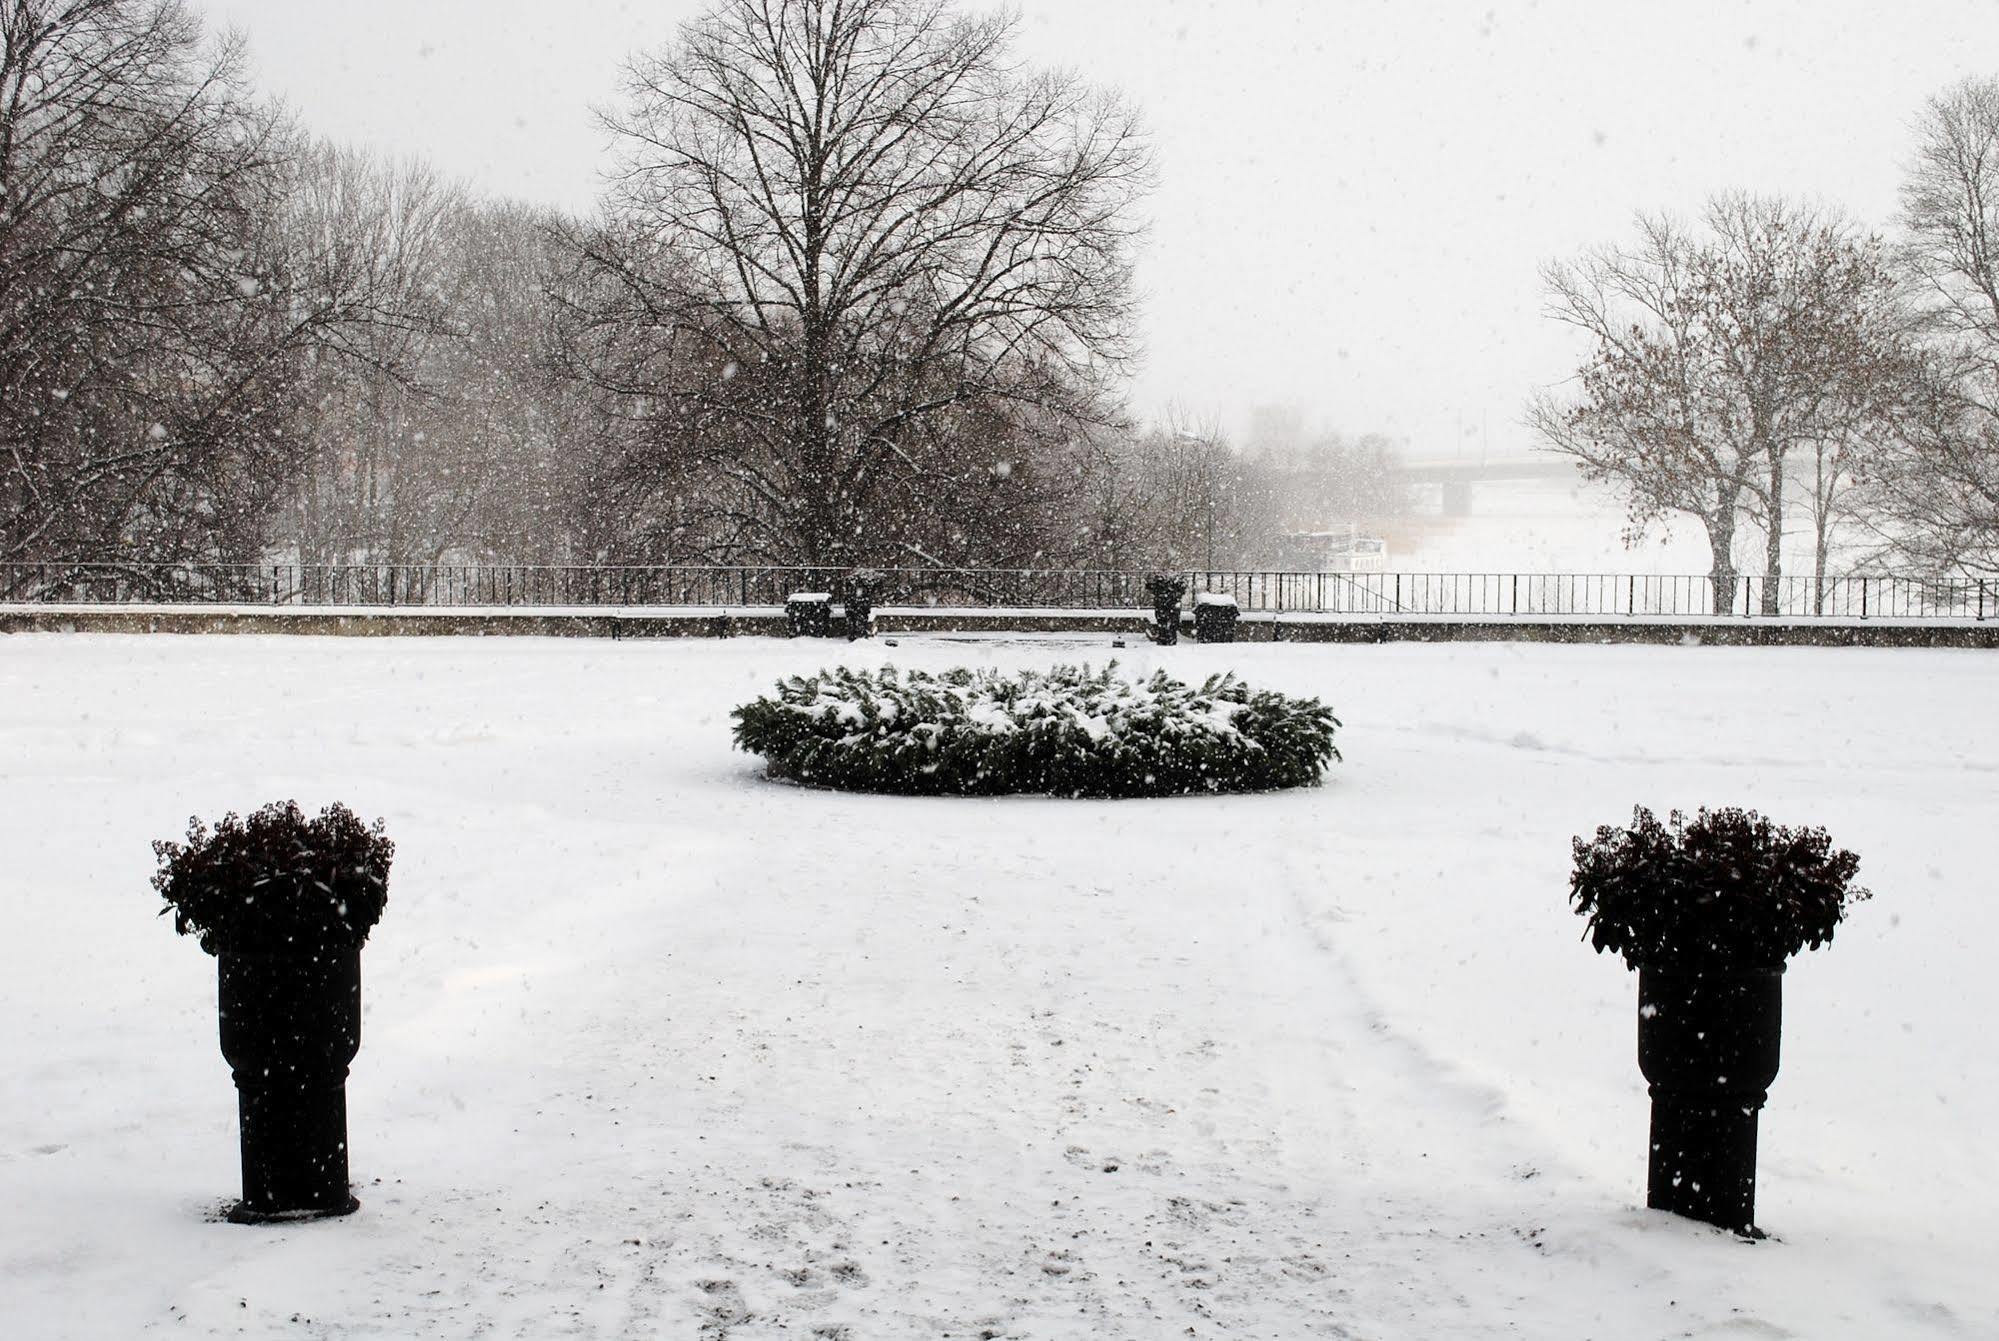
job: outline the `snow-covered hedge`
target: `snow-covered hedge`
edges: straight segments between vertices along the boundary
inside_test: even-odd
[[[1160,672],[1142,683],[1119,677],[1114,663],[1101,670],[1069,666],[1008,676],[987,670],[956,669],[937,675],[885,667],[876,673],[838,668],[780,682],[775,696],[760,697],[734,711],[736,745],[766,758],[772,774],[809,784],[851,790],[928,795],[1044,794],[1074,797],[1128,797],[1267,790],[1316,784],[1329,762],[1340,758],[1332,740],[1339,722],[1321,702],[1252,689],[1229,673],[1192,687]]]

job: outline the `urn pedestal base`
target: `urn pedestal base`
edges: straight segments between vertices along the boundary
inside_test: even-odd
[[[1639,1059],[1652,1099],[1646,1204],[1755,1238],[1763,1235],[1754,1228],[1758,1116],[1779,1068],[1782,968],[1742,970],[1647,968],[1640,969]]]
[[[360,1037],[360,967],[358,950],[293,955],[226,952],[218,957],[218,1008],[222,1050],[231,1067],[238,1094],[242,1198],[226,1216],[231,1222],[249,1224],[324,1218],[352,1213],[360,1205],[350,1190],[345,1083]]]

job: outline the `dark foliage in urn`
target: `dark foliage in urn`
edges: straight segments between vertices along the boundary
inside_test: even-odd
[[[805,783],[849,790],[926,795],[1044,794],[1071,797],[1129,797],[1252,791],[1311,785],[1338,754],[1332,742],[1338,719],[1319,701],[1253,690],[1231,675],[1215,675],[1196,688],[1160,673],[1141,683],[1117,676],[1114,663],[1100,671],[1075,666],[1009,676],[960,668],[936,675],[887,667],[876,673],[839,668],[782,681],[775,696],[761,697],[735,710],[735,744],[767,758],[772,774]]]
[[[186,844],[157,840],[153,846],[160,863],[152,882],[173,915],[177,933],[195,935],[208,953],[274,953],[359,948],[383,913],[394,846],[378,820],[371,828],[343,805],[333,804],[309,820],[294,801],[266,805],[245,819],[231,811],[210,832],[198,818],[190,819]]]
[[[1828,944],[1850,905],[1868,897],[1868,891],[1852,885],[1859,859],[1849,851],[1834,849],[1824,828],[1784,828],[1751,810],[1702,808],[1691,820],[1676,810],[1663,825],[1647,808],[1637,807],[1629,827],[1602,826],[1591,840],[1575,838],[1570,902],[1588,921],[1587,934],[1597,950],[1619,952],[1631,968],[1660,965],[1748,968],[1779,967],[1800,949]]]

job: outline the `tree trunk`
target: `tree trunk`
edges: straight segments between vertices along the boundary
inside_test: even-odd
[[[1713,614],[1724,615],[1732,612],[1736,593],[1737,571],[1733,560],[1734,506],[1731,498],[1726,506],[1703,518],[1710,544],[1712,597]]]
[[[1784,451],[1773,445],[1768,452],[1769,465],[1768,497],[1766,509],[1766,547],[1764,583],[1761,600],[1761,611],[1764,616],[1776,616],[1779,612],[1781,591],[1782,561],[1781,557],[1784,473]]]
[[[1828,508],[1822,507],[1816,523],[1814,558],[1814,614],[1823,616],[1824,612],[1826,578],[1829,550],[1829,528],[1827,522]]]
[[[842,566],[845,545],[838,496],[840,473],[838,457],[839,426],[835,423],[831,386],[831,319],[821,310],[818,292],[820,281],[816,250],[819,236],[815,218],[809,215],[805,222],[805,309],[802,315],[799,416],[802,446],[806,533],[802,538],[805,565],[815,567]]]
[[[1733,613],[1739,575],[1727,553],[1726,543],[1717,547],[1711,542],[1713,553],[1713,565],[1711,571],[1713,594],[1713,613],[1720,615]]]
[[[1828,445],[1822,439],[1816,446],[1814,461],[1815,468],[1813,493],[1814,555],[1814,580],[1813,613],[1821,617],[1824,613],[1831,533],[1834,525],[1833,511],[1839,478],[1837,448],[1833,449],[1834,460],[1828,468]]]

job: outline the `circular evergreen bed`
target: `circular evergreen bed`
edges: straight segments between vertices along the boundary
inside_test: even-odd
[[[1231,673],[1212,677],[1196,688],[1160,672],[1141,682],[1120,677],[1114,663],[1099,671],[1071,666],[1007,675],[988,670],[955,669],[936,675],[887,667],[875,672],[836,668],[779,682],[777,691],[734,710],[736,746],[766,758],[771,775],[811,785],[848,790],[918,795],[1042,794],[1066,797],[1138,797],[1263,791],[1316,784],[1338,754],[1332,739],[1340,723],[1320,701],[1251,689]]]

